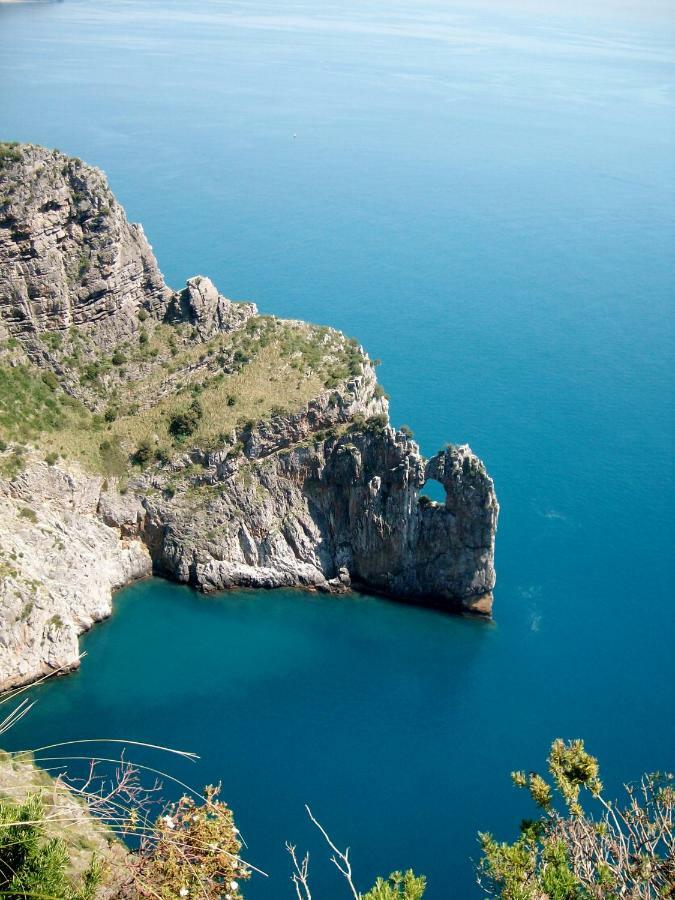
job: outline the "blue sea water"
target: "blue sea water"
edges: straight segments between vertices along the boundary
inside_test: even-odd
[[[255,863],[270,874],[246,888],[253,900],[292,896],[284,840],[311,848],[317,897],[342,895],[302,806],[307,802],[340,844],[349,844],[362,889],[378,874],[409,865],[428,874],[430,900],[475,896],[472,868],[478,828],[508,838],[531,809],[508,783],[511,769],[540,767],[552,738],[581,736],[600,758],[610,794],[644,770],[672,767],[675,760],[675,630],[672,502],[675,197],[675,19],[670,3],[374,0],[323,3],[210,0],[67,0],[0,5],[0,137],[57,146],[103,168],[132,219],[142,221],[169,283],[179,287],[191,274],[207,273],[229,297],[254,299],[264,311],[331,324],[359,337],[380,366],[395,423],[408,423],[429,454],[447,441],[471,443],[494,475],[500,503],[494,624],[458,619],[362,596],[334,599],[293,592],[240,592],[213,599],[154,580],[120,593],[114,618],[85,637],[82,672],[35,691],[39,705],[9,736],[15,748],[80,737],[125,737],[198,751],[199,764],[129,752],[195,785],[221,780]]]

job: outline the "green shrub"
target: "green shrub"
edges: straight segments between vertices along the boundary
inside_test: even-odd
[[[42,341],[49,347],[54,350],[59,349],[62,345],[62,335],[58,332],[49,332],[42,335]]]
[[[413,438],[413,431],[407,424],[402,424],[399,430],[406,438]]]
[[[587,753],[581,740],[564,741],[558,738],[552,745],[547,762],[552,784],[537,773],[514,772],[511,777],[516,786],[527,789],[540,814],[537,819],[522,821],[520,836],[511,844],[498,842],[488,833],[479,834],[483,855],[478,867],[479,883],[487,894],[513,900],[545,897],[554,900],[585,900],[589,898],[652,898],[673,896],[675,881],[675,862],[673,858],[675,809],[675,777],[671,774],[645,774],[637,784],[626,785],[628,799],[625,806],[603,798],[597,758]],[[598,807],[599,817],[588,814],[580,802],[582,797]]]
[[[361,413],[357,413],[352,417],[352,421],[347,430],[350,434],[351,433],[359,432],[364,430],[366,426],[366,421],[365,416]]]
[[[134,463],[143,467],[153,458],[153,445],[149,439],[142,439],[139,443],[132,457]]]
[[[101,372],[101,366],[99,362],[95,361],[90,361],[84,365],[80,377],[80,381],[85,382],[96,382],[98,379]]]
[[[386,881],[382,878],[378,878],[373,888],[362,896],[362,900],[421,900],[425,892],[426,886],[426,880],[424,876],[416,876],[411,869],[403,873],[398,871],[392,873]]]
[[[59,382],[57,377],[53,371],[47,370],[42,373],[41,378],[43,382],[51,391],[55,391],[59,387]]]
[[[377,433],[381,432],[388,424],[388,418],[386,414],[383,413],[371,416],[366,421],[366,428],[370,431]]]
[[[22,507],[19,511],[19,516],[26,519],[35,525],[37,523],[38,519],[36,512],[30,507]]]
[[[38,795],[30,795],[22,802],[0,801],[0,894],[10,900],[24,900],[29,897],[48,897],[63,900],[92,900],[101,879],[100,866],[94,861],[75,887],[67,876],[68,855],[63,840],[47,837],[45,822],[45,808]]]
[[[123,352],[119,349],[116,349],[113,353],[111,358],[112,364],[116,366],[120,366],[127,362],[127,358]]]
[[[11,480],[15,478],[18,474],[24,470],[25,466],[25,458],[22,448],[16,448],[8,458],[4,460],[0,466],[0,472],[6,477]]]
[[[198,897],[202,900],[216,900],[225,896],[240,900],[240,883],[250,877],[250,870],[239,856],[241,844],[231,811],[227,805],[218,799],[219,788],[207,786],[204,791],[206,802],[198,805],[192,797],[185,796],[167,808],[166,813],[157,820],[152,841],[144,842],[138,855],[137,883],[141,890],[140,896],[160,898]]]
[[[142,322],[146,321],[148,317],[148,313],[144,308],[140,308],[137,313],[137,315],[138,319]]]
[[[194,399],[191,404],[186,410],[174,413],[170,418],[168,431],[176,438],[181,438],[186,437],[194,433],[203,415],[203,411],[201,405],[197,399]]]
[[[45,459],[46,463],[50,466],[55,465],[59,458],[59,454],[53,451],[46,454]]]

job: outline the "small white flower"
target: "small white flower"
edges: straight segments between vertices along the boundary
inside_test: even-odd
[[[179,896],[184,897],[188,896],[189,892],[189,891],[186,887],[182,887],[179,892]]]
[[[231,881],[230,884],[230,889],[233,891],[237,891],[239,886],[237,881]]]
[[[172,817],[167,815],[163,817],[163,820],[167,828],[172,829],[176,826]]]

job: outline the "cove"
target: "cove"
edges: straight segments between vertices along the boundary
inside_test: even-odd
[[[32,690],[38,706],[8,736],[11,749],[93,737],[129,738],[194,751],[202,757],[196,765],[153,752],[130,748],[126,758],[161,769],[196,787],[220,780],[248,845],[248,858],[271,877],[255,877],[245,892],[254,899],[286,895],[289,864],[283,846],[287,839],[311,850],[316,887],[323,896],[336,896],[337,887],[322,846],[303,812],[307,802],[341,843],[350,845],[358,877],[368,885],[379,872],[406,865],[428,873],[431,897],[464,896],[472,893],[472,858],[477,858],[476,830],[488,827],[505,835],[514,833],[518,815],[529,813],[529,805],[509,784],[508,772],[518,764],[539,765],[552,734],[583,734],[609,765],[610,783],[616,784],[625,766],[611,751],[613,739],[597,712],[611,716],[611,705],[598,706],[600,695],[583,687],[598,681],[592,654],[579,654],[570,670],[568,653],[542,653],[534,631],[408,607],[365,595],[327,596],[298,591],[239,591],[208,597],[159,579],[148,579],[118,593],[113,619],[94,628],[82,642],[86,654],[80,671]],[[610,677],[625,695],[630,680],[618,666]],[[640,739],[624,735],[624,746],[640,759]],[[181,791],[167,781],[162,794],[170,798]],[[555,669],[566,665],[570,677],[557,678]],[[665,745],[659,757],[666,763],[671,748]]]
[[[164,582],[143,582],[120,594],[113,618],[87,635],[82,671],[37,689],[38,706],[8,737],[15,748],[102,734],[184,747],[203,756],[198,765],[153,757],[153,762],[192,784],[220,780],[256,863],[272,876],[246,887],[253,900],[292,896],[283,842],[311,849],[318,896],[337,899],[336,883],[302,807],[307,801],[342,846],[349,843],[361,886],[396,867],[412,866],[428,875],[430,900],[476,896],[471,867],[478,828],[509,838],[531,808],[509,782],[510,770],[539,768],[554,737],[583,737],[600,762],[608,793],[648,769],[673,769],[675,692],[672,485],[675,238],[672,20],[658,3],[587,4],[582,18],[561,2],[452,5],[431,0],[331,4],[327,11],[301,0],[285,13],[265,0],[237,3],[69,0],[61,3],[0,4],[0,120],[4,138],[55,146],[102,167],[132,220],[143,222],[166,278],[175,287],[200,271],[231,297],[256,301],[261,311],[326,323],[357,336],[380,366],[395,424],[408,423],[428,456],[448,442],[469,442],[494,477],[500,506],[494,624],[458,619],[365,597],[330,598],[283,592],[205,598]]]

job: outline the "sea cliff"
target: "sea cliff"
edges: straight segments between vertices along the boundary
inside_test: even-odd
[[[404,600],[489,616],[494,582],[494,543],[498,509],[493,484],[482,463],[467,446],[449,446],[427,461],[409,435],[390,426],[387,399],[376,379],[376,367],[357,342],[332,329],[258,314],[255,304],[230,302],[205,276],[192,277],[180,292],[166,286],[141,226],[130,224],[100,171],[55,151],[30,145],[0,145],[0,689],[27,682],[44,673],[78,665],[78,635],[111,612],[111,591],[151,571],[211,591],[237,586],[296,586],[336,592],[359,586]],[[446,491],[445,503],[431,503],[419,494],[428,479],[438,480]]]

